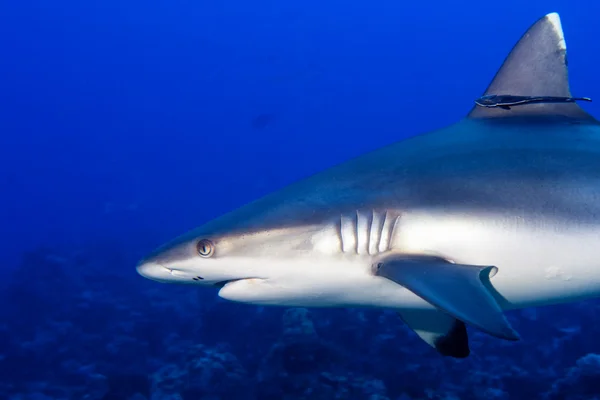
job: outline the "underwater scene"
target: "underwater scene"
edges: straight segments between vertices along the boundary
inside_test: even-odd
[[[597,1],[531,0],[429,2],[381,1],[169,0],[26,0],[0,3],[0,254],[0,400],[359,400],[600,399],[600,27]]]

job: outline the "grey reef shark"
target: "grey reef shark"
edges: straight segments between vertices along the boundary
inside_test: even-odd
[[[550,13],[534,23],[513,48],[482,97],[478,98],[467,116],[453,125],[391,144],[301,180],[209,222],[165,244],[140,261],[136,269],[141,276],[160,282],[216,287],[221,298],[250,304],[295,307],[367,307],[395,310],[408,327],[442,355],[463,359],[470,354],[467,325],[501,339],[514,341],[520,338],[503,311],[591,299],[600,295],[600,123],[577,104],[591,99],[570,96],[565,41],[558,13]]]

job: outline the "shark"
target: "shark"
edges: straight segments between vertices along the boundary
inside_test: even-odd
[[[513,47],[482,96],[474,102],[469,113],[450,126],[404,139],[309,176],[223,215],[164,244],[143,258],[136,267],[139,275],[158,282],[218,288],[220,298],[248,304],[293,307],[361,307],[393,310],[422,340],[443,356],[465,359],[471,352],[467,327],[503,340],[515,341],[521,338],[505,315],[508,310],[579,301],[600,296],[600,123],[577,103],[591,99],[571,97],[568,74],[566,44],[559,14],[551,12],[532,24]]]

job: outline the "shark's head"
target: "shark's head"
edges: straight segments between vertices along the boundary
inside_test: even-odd
[[[371,257],[382,249],[387,249],[395,220],[391,213],[380,212],[350,213],[340,215],[339,210],[331,210],[328,202],[321,202],[313,196],[309,199],[294,195],[296,189],[283,191],[286,201],[282,201],[280,196],[269,196],[216,219],[160,247],[142,260],[137,267],[138,273],[146,278],[165,283],[190,284],[221,288],[219,295],[226,299],[262,304],[289,302],[293,305],[295,297],[304,299],[297,304],[305,304],[307,289],[315,291],[315,302],[318,293],[324,294],[334,280],[352,280],[369,269]],[[378,235],[366,235],[371,230],[376,231]]]
[[[137,270],[143,277],[162,282],[221,286],[226,283],[244,279],[267,279],[281,274],[281,270],[289,270],[290,264],[310,258],[314,260],[316,254],[326,258],[326,235],[334,237],[331,226],[326,223],[305,225],[301,223],[293,226],[246,226],[242,223],[230,229],[211,229],[221,221],[217,220],[184,235],[162,246],[139,263]]]

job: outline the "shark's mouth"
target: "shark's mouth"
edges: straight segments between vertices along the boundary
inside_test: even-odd
[[[213,286],[214,286],[218,288],[222,288],[229,283],[244,279],[244,278],[240,279],[233,279],[220,281],[213,284]]]
[[[233,283],[239,281],[249,280],[260,279],[262,280],[264,278],[252,277],[244,277],[246,278],[241,278],[231,279],[227,280],[219,281],[212,285],[218,288],[222,288],[228,284]]]

